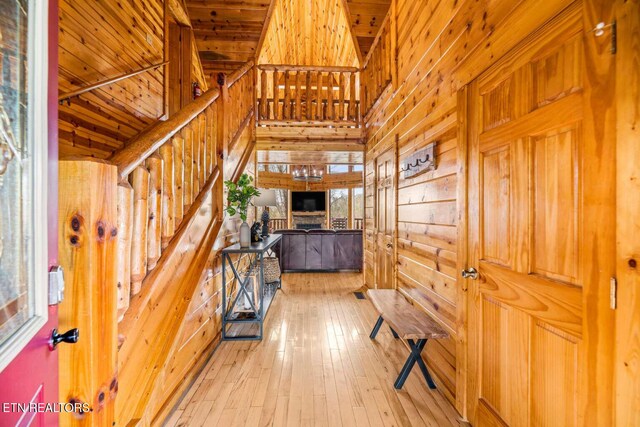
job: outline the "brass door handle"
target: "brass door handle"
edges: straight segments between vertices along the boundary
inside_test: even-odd
[[[462,270],[461,274],[463,278],[467,279],[468,278],[475,280],[477,280],[479,276],[478,272],[475,268],[471,267],[471,268],[463,270]]]

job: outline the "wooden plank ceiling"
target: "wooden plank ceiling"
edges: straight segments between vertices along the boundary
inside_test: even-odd
[[[208,76],[213,77],[220,71],[227,72],[237,68],[247,60],[257,58],[259,63],[303,65],[333,65],[358,66],[370,47],[390,6],[390,0],[186,0],[187,7],[204,70]]]
[[[271,0],[187,0],[187,7],[204,70],[207,75],[213,76],[218,72],[228,72],[235,69],[248,60],[255,58],[259,42],[267,16]]]
[[[264,42],[258,57],[258,63],[267,64],[353,66],[359,66],[359,60],[357,50],[351,35],[348,11],[345,10],[343,0],[274,0],[275,4],[266,31]]]
[[[342,0],[347,2],[346,9],[350,15],[349,17],[353,34],[356,37],[357,43],[361,52],[362,58],[366,57],[385,17],[390,7],[391,0]]]

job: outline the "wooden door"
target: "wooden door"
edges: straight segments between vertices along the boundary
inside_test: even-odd
[[[569,426],[597,424],[587,413],[595,404],[597,394],[610,389],[610,328],[608,300],[596,295],[609,283],[611,262],[599,255],[614,242],[605,227],[612,227],[610,188],[606,185],[611,165],[606,163],[611,154],[602,135],[596,135],[586,99],[585,37],[582,30],[581,8],[575,7],[519,46],[469,86],[469,182],[468,193],[469,254],[467,268],[474,267],[480,273],[476,280],[468,278],[469,298],[468,416],[473,425],[552,426]]]
[[[396,189],[396,149],[389,149],[375,159],[376,178],[375,240],[376,244],[375,251],[375,272],[376,288],[394,288],[395,241],[396,207],[395,195]]]

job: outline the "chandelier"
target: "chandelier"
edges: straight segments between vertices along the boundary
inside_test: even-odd
[[[322,180],[323,171],[323,167],[318,167],[311,165],[295,166],[292,171],[292,177],[294,181],[313,182],[317,182]]]

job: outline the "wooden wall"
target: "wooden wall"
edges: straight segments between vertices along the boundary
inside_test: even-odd
[[[442,391],[460,412],[464,411],[465,369],[465,292],[459,279],[459,251],[464,250],[459,240],[461,235],[460,212],[464,212],[462,169],[464,150],[458,135],[464,131],[464,115],[457,114],[463,106],[458,102],[458,91],[534,30],[557,14],[572,2],[557,0],[522,2],[497,2],[466,0],[453,2],[393,0],[389,13],[397,47],[396,62],[397,84],[390,83],[367,116],[366,132],[367,148],[365,168],[365,284],[373,286],[374,221],[374,157],[397,144],[399,164],[412,153],[436,140],[437,169],[408,179],[399,174],[397,196],[397,287],[440,322],[451,334],[451,339],[430,343],[427,347],[427,357]]]
[[[125,2],[61,0],[59,6],[59,92],[64,93],[163,62],[164,54],[164,0],[132,1]],[[71,105],[64,104],[59,107],[59,138],[61,155],[89,155],[101,158],[107,158],[130,139],[164,115],[164,70],[162,67],[71,99]]]

